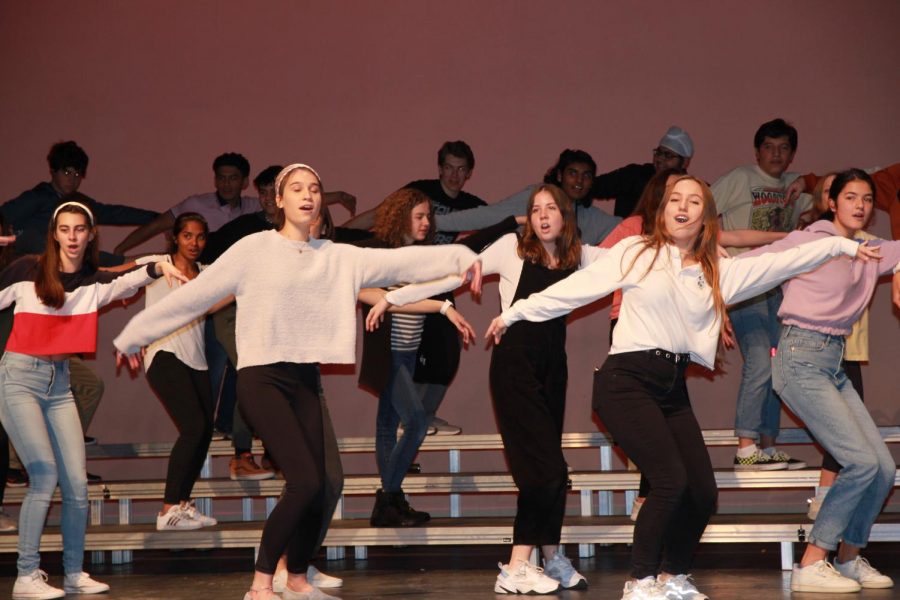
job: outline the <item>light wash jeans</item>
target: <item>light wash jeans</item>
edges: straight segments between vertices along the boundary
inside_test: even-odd
[[[782,300],[782,292],[777,288],[731,308],[729,314],[743,358],[742,376],[736,404],[735,425],[735,434],[739,437],[749,438],[759,441],[760,435],[767,435],[776,438],[780,429],[780,403],[772,388],[771,349],[777,346],[780,333],[780,324],[776,316]]]
[[[376,425],[376,459],[384,491],[389,492],[400,492],[404,478],[426,435],[429,422],[420,393],[412,379],[415,367],[416,351],[392,351],[392,368],[389,382],[379,397]],[[403,426],[403,434],[397,439],[397,427],[401,422]]]
[[[841,539],[854,547],[866,547],[871,528],[893,485],[896,465],[875,424],[841,366],[844,347],[844,337],[829,335],[794,326],[785,326],[772,365],[774,389],[796,415],[802,419],[814,437],[843,467],[824,500],[808,541],[821,548],[835,550]]]
[[[39,549],[41,536],[52,496],[58,483],[62,494],[61,526],[63,541],[63,564],[66,575],[82,572],[88,511],[88,503],[84,438],[78,413],[70,388],[68,360],[51,362],[23,354],[6,352],[0,360],[0,418],[29,475],[30,483],[20,511],[17,567],[20,576],[29,574],[40,567]]]

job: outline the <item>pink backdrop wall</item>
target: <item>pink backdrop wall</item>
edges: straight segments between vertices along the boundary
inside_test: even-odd
[[[44,156],[52,142],[75,138],[91,155],[90,173],[81,190],[98,199],[163,210],[190,194],[212,190],[211,160],[222,151],[240,151],[251,160],[253,175],[267,165],[301,160],[318,168],[328,188],[354,192],[365,209],[408,180],[436,176],[435,151],[445,139],[465,139],[474,147],[478,165],[466,189],[492,202],[538,179],[563,147],[591,151],[602,171],[650,159],[650,152],[668,125],[679,124],[692,134],[697,151],[690,169],[711,182],[733,166],[752,161],[752,135],[759,123],[779,115],[791,120],[801,132],[795,170],[819,172],[840,167],[885,165],[900,159],[900,122],[897,118],[900,4],[893,0],[716,2],[653,2],[628,3],[505,1],[411,2],[186,2],[157,0],[126,2],[3,2],[0,6],[0,166],[0,199],[10,198],[48,176]],[[175,431],[143,379],[114,372],[110,340],[137,308],[114,308],[102,319],[100,348],[94,365],[107,382],[107,393],[91,431],[104,442],[171,440]],[[898,319],[883,285],[873,303],[871,364],[864,369],[868,402],[879,424],[900,424],[897,394]],[[570,386],[566,430],[589,431],[590,374],[607,352],[607,308],[583,311],[569,331]],[[471,433],[495,432],[486,384],[487,353],[481,346],[469,350],[441,413]],[[741,358],[731,351],[721,374],[690,380],[696,410],[704,428],[731,428]],[[346,369],[327,378],[326,387],[339,436],[372,436],[375,400],[356,387],[355,374]],[[495,285],[478,305],[465,298],[459,304],[481,332],[498,307]],[[111,249],[128,231],[105,227],[103,248]],[[371,457],[349,459],[348,470],[371,470]],[[731,451],[712,450],[716,464],[728,464]],[[887,216],[881,214],[872,230],[886,235]],[[99,464],[92,469],[113,476],[115,465]],[[594,464],[594,456],[576,455],[572,461]],[[140,249],[162,249],[159,238]],[[799,453],[818,462],[811,448]]]

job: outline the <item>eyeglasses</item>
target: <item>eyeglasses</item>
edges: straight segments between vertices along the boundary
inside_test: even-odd
[[[672,160],[682,158],[681,156],[667,149],[660,147],[658,147],[653,150],[653,154],[654,158],[661,158],[665,160]]]
[[[82,178],[83,174],[79,170],[72,168],[65,168],[58,171],[65,176],[73,176],[76,178]]]

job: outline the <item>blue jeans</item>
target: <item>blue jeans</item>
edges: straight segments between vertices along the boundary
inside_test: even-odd
[[[855,547],[866,547],[871,528],[893,485],[896,465],[875,424],[843,370],[841,363],[844,347],[844,336],[833,336],[793,326],[784,326],[773,365],[773,387],[785,402],[804,422],[814,437],[843,467],[824,500],[808,541],[821,548],[834,550],[841,540]]]
[[[735,433],[738,437],[754,439],[758,441],[761,435],[777,437],[780,427],[780,403],[772,388],[771,349],[777,346],[781,327],[776,316],[782,300],[782,292],[777,288],[740,304],[730,310],[729,314],[743,358],[742,376],[736,404]]]
[[[402,487],[402,482],[426,435],[429,422],[418,387],[411,378],[415,368],[416,351],[402,352],[391,350],[392,362],[391,375],[387,386],[379,396],[376,424],[376,460],[381,478],[383,490],[387,492],[399,492]],[[403,434],[397,439],[397,427],[401,422],[403,426]]]
[[[30,484],[20,511],[17,567],[19,575],[28,575],[40,567],[39,549],[41,536],[52,497],[58,482],[62,496],[61,526],[63,541],[63,562],[65,573],[74,574],[82,571],[88,503],[84,439],[78,414],[70,388],[68,360],[52,362],[13,352],[6,352],[0,360],[0,418],[30,478]]]

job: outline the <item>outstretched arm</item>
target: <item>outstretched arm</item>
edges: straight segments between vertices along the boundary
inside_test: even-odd
[[[151,221],[139,227],[133,231],[121,242],[114,248],[114,254],[121,255],[125,255],[127,251],[136,246],[163,232],[171,230],[175,223],[175,219],[171,211],[167,210]]]
[[[464,344],[468,345],[475,337],[475,331],[449,300],[443,301],[428,299],[401,306],[394,306],[385,300],[386,291],[379,288],[365,288],[360,291],[359,300],[372,306],[366,318],[365,325],[366,331],[373,331],[379,327],[386,312],[393,312],[415,314],[441,313],[454,324],[462,337]]]
[[[828,260],[842,254],[862,260],[877,259],[880,255],[879,249],[839,236],[820,236],[806,232],[793,232],[779,242],[753,250],[733,259],[723,259],[719,261],[721,294],[726,304],[732,304],[750,298],[773,288],[790,278],[814,269]]]

